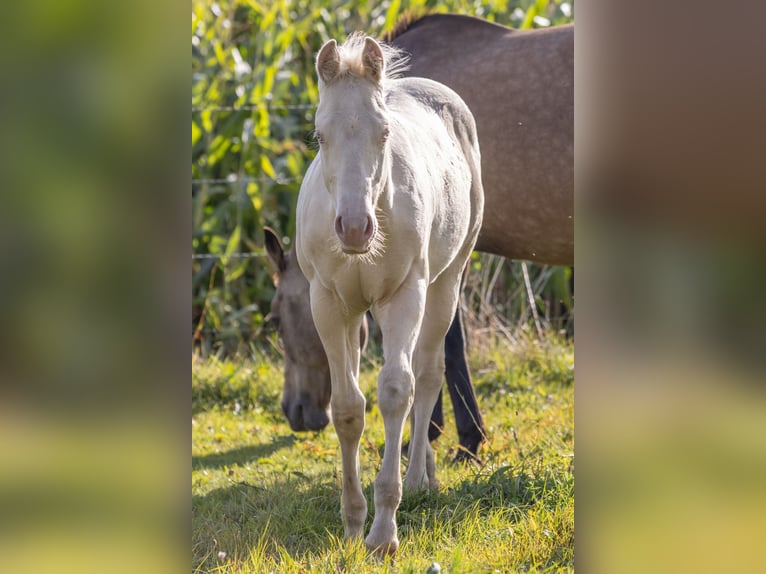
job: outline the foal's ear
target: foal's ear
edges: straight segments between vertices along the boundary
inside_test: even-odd
[[[276,233],[270,227],[264,227],[266,253],[269,259],[280,273],[284,272],[287,266],[287,264],[281,242]]]
[[[334,80],[338,74],[340,67],[340,57],[337,43],[335,39],[331,39],[322,46],[317,56],[316,69],[319,77],[326,85]]]
[[[377,83],[381,82],[384,76],[385,68],[385,60],[381,46],[371,37],[366,37],[362,55],[362,60],[366,73],[371,79]]]

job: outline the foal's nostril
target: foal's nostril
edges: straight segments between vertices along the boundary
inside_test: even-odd
[[[334,222],[335,231],[344,246],[350,246],[357,250],[363,248],[369,241],[375,230],[375,221],[369,214],[359,215],[337,215]]]

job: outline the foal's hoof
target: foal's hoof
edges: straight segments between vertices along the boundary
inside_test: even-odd
[[[384,558],[388,557],[393,558],[399,548],[399,539],[394,532],[393,539],[390,532],[381,532],[381,529],[377,529],[373,526],[364,542],[367,547],[368,552],[377,558]]]
[[[368,535],[368,537],[365,542],[368,552],[377,558],[384,558],[389,557],[393,558],[397,551],[399,546],[398,538],[395,537],[393,540],[385,542],[380,542],[372,541]]]

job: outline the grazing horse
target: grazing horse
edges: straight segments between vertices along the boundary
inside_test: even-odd
[[[295,249],[299,265],[309,282],[311,314],[327,355],[331,380],[331,417],[340,442],[342,459],[342,515],[346,537],[363,536],[368,507],[360,483],[358,451],[365,418],[365,398],[358,386],[361,323],[369,309],[382,329],[384,364],[378,376],[377,397],[385,428],[385,451],[374,489],[375,516],[365,544],[377,554],[394,554],[398,548],[396,514],[401,498],[400,454],[405,420],[410,413],[411,440],[404,484],[409,489],[436,488],[434,456],[427,438],[430,416],[441,387],[444,370],[444,340],[457,305],[461,275],[480,231],[483,203],[479,147],[473,115],[457,94],[440,83],[420,78],[395,78],[394,50],[361,35],[353,35],[341,46],[331,39],[320,50],[315,64],[319,78],[319,102],[315,120],[320,150],[304,177],[297,204]]]
[[[549,264],[573,265],[573,78],[574,28],[570,25],[522,32],[472,17],[444,14],[436,14],[398,24],[388,40],[409,53],[408,69],[402,74],[430,78],[449,86],[465,99],[475,118],[482,152],[482,176],[485,195],[485,214],[476,250]],[[301,273],[292,251],[284,253],[276,235],[266,231],[266,249],[278,270],[279,281],[271,310],[272,317],[282,317],[280,327],[286,354],[286,368],[282,407],[294,430],[323,428],[327,424],[330,389],[329,367],[310,315],[308,283]],[[485,435],[464,354],[464,345],[459,310],[446,338],[446,378],[455,414],[461,448],[458,455],[474,456]],[[428,437],[437,438],[443,423],[440,395],[434,410]]]

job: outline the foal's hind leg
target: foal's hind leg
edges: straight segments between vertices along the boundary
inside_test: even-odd
[[[425,314],[419,338],[416,346],[413,365],[416,379],[415,396],[411,419],[412,432],[409,456],[409,464],[405,478],[405,486],[412,490],[423,488],[438,488],[438,482],[436,478],[433,451],[428,440],[428,428],[433,407],[441,388],[445,368],[444,339],[452,320],[452,314],[444,311],[456,308],[459,291],[459,284],[454,272],[447,270],[428,289]]]

